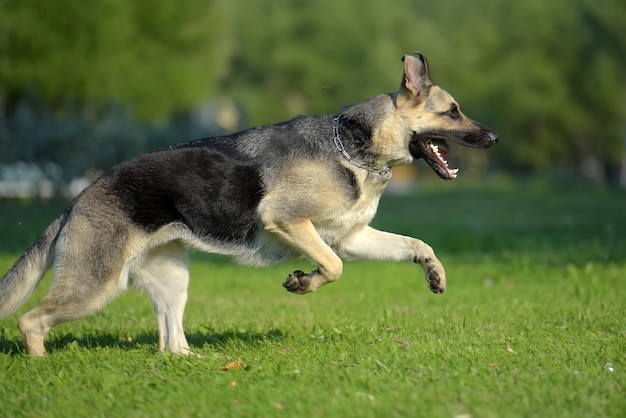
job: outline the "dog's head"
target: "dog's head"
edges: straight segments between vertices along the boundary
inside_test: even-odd
[[[458,104],[449,93],[432,83],[429,76],[428,64],[424,56],[418,52],[403,56],[404,68],[404,75],[399,91],[395,94],[396,114],[396,123],[400,123],[404,132],[403,136],[408,137],[408,145],[405,141],[404,146],[408,146],[408,151],[413,159],[423,158],[434,171],[443,179],[451,180],[456,177],[458,169],[450,169],[445,158],[449,150],[447,140],[466,146],[478,148],[487,148],[497,142],[498,138],[497,134],[486,126],[470,119],[462,113]]]

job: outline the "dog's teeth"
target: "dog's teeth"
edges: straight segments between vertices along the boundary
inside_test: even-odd
[[[450,170],[451,174],[452,173],[455,177],[459,171],[459,169],[457,168]]]

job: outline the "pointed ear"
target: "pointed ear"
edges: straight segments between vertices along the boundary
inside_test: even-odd
[[[433,84],[429,77],[429,73],[428,64],[426,59],[421,52],[416,51],[411,54],[404,55],[402,59],[404,63],[404,74],[401,89],[406,89],[413,97],[426,97],[430,88]]]

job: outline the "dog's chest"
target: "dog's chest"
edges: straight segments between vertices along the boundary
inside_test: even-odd
[[[340,241],[346,236],[356,229],[360,228],[370,223],[376,213],[380,196],[372,196],[360,199],[350,207],[346,209],[338,210],[329,216],[313,222],[320,237],[328,244],[332,245]]]

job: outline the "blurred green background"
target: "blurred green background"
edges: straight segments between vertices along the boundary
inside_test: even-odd
[[[401,55],[419,49],[429,58],[432,78],[456,97],[467,115],[488,125],[500,133],[501,143],[487,152],[453,149],[464,175],[477,179],[495,173],[522,179],[540,176],[551,181],[626,187],[626,4],[621,0],[529,0],[522,2],[495,0],[453,1],[399,0],[388,2],[368,0],[252,0],[181,0],[175,1],[121,0],[82,1],[1,0],[0,11],[0,196],[9,197],[23,193],[50,195],[80,178],[89,179],[105,168],[136,155],[177,142],[285,120],[299,114],[336,113],[344,105],[397,89],[402,75]]]

